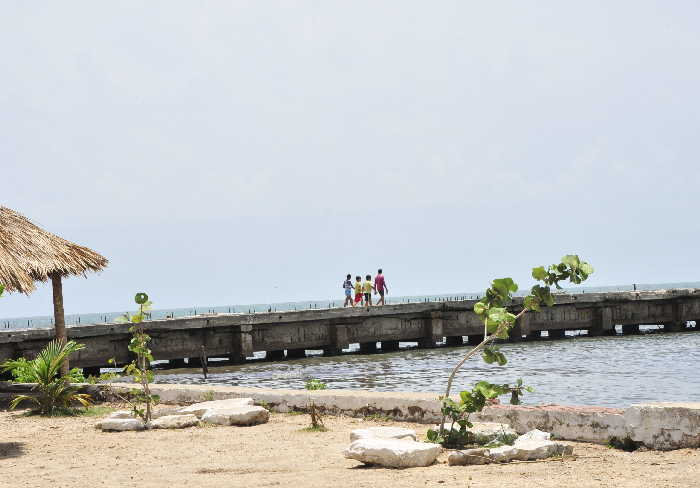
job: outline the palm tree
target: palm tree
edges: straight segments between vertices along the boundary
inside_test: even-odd
[[[43,415],[49,415],[54,413],[56,409],[69,409],[72,403],[77,402],[86,407],[91,404],[91,395],[78,393],[78,387],[71,385],[67,378],[59,375],[61,366],[72,353],[84,349],[84,345],[71,341],[67,342],[57,339],[50,342],[33,361],[13,360],[7,361],[0,366],[3,372],[20,367],[23,368],[28,381],[37,384],[32,388],[37,392],[36,396],[22,395],[17,395],[10,404],[10,408],[14,409],[22,402],[26,400],[36,404],[38,412]]]

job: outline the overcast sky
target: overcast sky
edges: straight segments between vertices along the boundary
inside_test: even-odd
[[[216,1],[28,2],[17,0],[0,5],[0,204],[13,208],[54,233],[97,250],[111,260],[106,272],[65,282],[66,312],[127,310],[136,291],[148,291],[158,308],[314,299],[342,298],[341,282],[346,273],[365,274],[383,266],[392,295],[460,292],[484,289],[491,278],[510,275],[526,287],[531,266],[549,263],[568,253],[579,253],[597,267],[591,285],[700,280],[697,263],[699,242],[700,154],[700,3],[695,1],[479,2],[457,1]],[[30,297],[13,294],[0,300],[0,316],[44,315],[52,312],[50,289],[45,286]]]

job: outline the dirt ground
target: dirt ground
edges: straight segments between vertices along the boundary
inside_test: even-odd
[[[297,488],[314,487],[486,487],[515,486],[540,487],[700,487],[700,450],[622,452],[591,444],[573,443],[575,457],[561,461],[519,462],[501,465],[450,467],[446,464],[447,452],[443,453],[434,466],[400,470],[369,467],[343,457],[340,451],[349,444],[349,434],[352,429],[380,425],[398,425],[415,429],[423,439],[428,426],[420,424],[381,422],[349,418],[327,417],[326,424],[330,430],[322,433],[301,431],[309,422],[308,415],[272,414],[268,424],[251,427],[196,427],[180,430],[156,430],[145,432],[105,433],[93,428],[99,417],[42,418],[25,416],[17,412],[0,412],[0,487],[184,487],[255,487],[277,486]]]

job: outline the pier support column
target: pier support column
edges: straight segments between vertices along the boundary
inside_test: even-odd
[[[169,366],[172,368],[185,368],[186,366],[185,359],[183,358],[178,358],[176,359],[172,359],[168,360]]]
[[[244,363],[247,357],[253,354],[252,324],[241,324],[232,326],[232,347],[230,357],[230,361],[236,364]]]
[[[541,339],[541,331],[537,330],[535,330],[529,332],[526,337],[527,340],[537,340]]]
[[[672,307],[673,305],[673,321],[664,325],[664,330],[667,330],[671,332],[677,332],[684,331],[687,326],[687,321],[683,319],[684,304],[678,301],[674,301]]]
[[[565,337],[565,330],[548,330],[548,335],[550,339],[564,339]]]
[[[270,351],[266,351],[266,359],[271,360],[284,360],[285,358],[284,350],[272,350]]]
[[[287,358],[290,359],[302,359],[306,357],[306,350],[304,349],[288,349],[287,352]]]
[[[462,336],[449,336],[447,337],[446,338],[446,345],[451,346],[462,346],[464,342]]]
[[[419,346],[425,348],[430,348],[435,347],[436,343],[442,341],[443,335],[443,320],[440,312],[431,312],[429,317],[424,318],[424,329],[423,331],[424,335],[419,340]]]
[[[467,343],[470,345],[477,345],[483,341],[484,340],[484,336],[479,334],[472,334],[474,335],[470,335],[469,334]]]
[[[92,376],[98,377],[100,374],[101,368],[98,366],[91,366],[93,367],[88,367],[82,368],[83,370],[83,374],[85,377]]]
[[[680,332],[686,330],[687,325],[685,321],[673,321],[675,322],[665,323],[664,326],[664,331],[675,332]]]
[[[623,324],[622,327],[622,334],[624,335],[628,335],[639,334],[640,332],[639,324]]]
[[[366,354],[373,353],[377,352],[377,342],[367,342],[365,343],[360,343],[360,352]]]
[[[616,335],[614,323],[612,321],[612,309],[608,307],[604,307],[593,311],[593,322],[592,327],[588,329],[588,336]]]
[[[381,341],[381,351],[386,352],[399,351],[399,341],[397,340],[395,341]]]
[[[329,344],[323,347],[324,355],[334,355],[341,354],[343,349],[347,349],[349,347],[347,330],[347,324],[335,323],[331,322],[328,326]]]

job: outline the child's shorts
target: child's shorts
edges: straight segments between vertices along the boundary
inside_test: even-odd
[[[369,302],[371,299],[371,293],[364,293],[364,297],[366,302]]]
[[[355,303],[359,303],[362,299],[362,294],[360,293],[356,293],[355,296]]]
[[[352,295],[352,290],[350,289],[345,289],[345,296],[347,297],[351,297]]]

